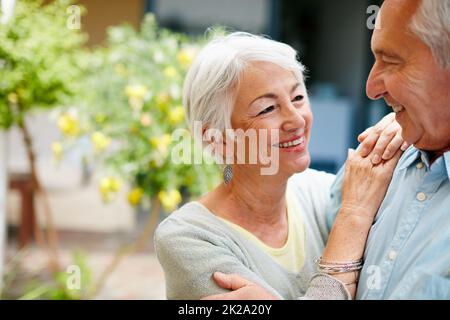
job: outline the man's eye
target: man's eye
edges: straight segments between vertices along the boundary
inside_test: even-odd
[[[297,96],[293,99],[293,103],[294,102],[302,101],[304,98],[304,96],[303,95],[299,95]]]
[[[258,116],[261,115],[266,114],[274,110],[275,108],[275,106],[271,106],[267,108],[262,111],[258,114]]]

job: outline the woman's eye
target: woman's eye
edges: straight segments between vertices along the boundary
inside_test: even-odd
[[[303,95],[299,95],[297,96],[293,99],[293,103],[294,102],[302,101],[304,98],[304,96]]]
[[[258,114],[258,116],[261,115],[266,114],[274,110],[275,108],[275,106],[271,106],[267,108],[262,111]]]

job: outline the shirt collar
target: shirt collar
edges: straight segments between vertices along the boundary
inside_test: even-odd
[[[407,168],[414,163],[421,154],[420,151],[413,146],[410,146],[404,153],[401,158],[398,165],[398,170],[402,170]]]
[[[450,151],[448,151],[444,153],[444,158],[447,174],[447,175],[450,181]]]
[[[427,153],[414,147],[415,146],[410,146],[405,152],[400,160],[398,167],[399,170],[405,169],[412,165],[420,156],[421,159],[428,168],[429,166],[429,159]],[[448,151],[443,154],[446,169],[448,177],[450,181],[450,151]]]

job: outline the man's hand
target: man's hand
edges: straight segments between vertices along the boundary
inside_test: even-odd
[[[279,298],[273,295],[263,288],[243,278],[236,274],[232,274],[228,275],[220,272],[214,272],[213,278],[217,284],[221,287],[225,289],[231,290],[231,292],[222,294],[213,295],[202,298],[202,300],[278,300]]]
[[[398,150],[400,149],[404,151],[411,145],[402,139],[402,129],[395,119],[395,113],[390,113],[374,126],[367,129],[357,137],[360,144],[358,148],[361,156],[365,158],[370,154],[372,163],[376,165],[380,163],[384,160],[386,161],[391,159],[396,155]]]

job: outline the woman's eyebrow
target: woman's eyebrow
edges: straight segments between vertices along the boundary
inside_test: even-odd
[[[251,105],[256,101],[260,99],[265,98],[277,99],[279,97],[276,94],[272,93],[267,93],[265,94],[260,96],[254,99],[249,105]],[[292,94],[300,85],[302,83],[298,82],[295,84],[294,84],[292,88],[290,93]]]
[[[276,94],[272,93],[269,93],[265,94],[254,99],[250,104],[251,105],[256,101],[263,98],[269,98],[276,99],[279,97]]]
[[[292,87],[291,91],[291,95],[301,84],[302,83],[298,82]]]

